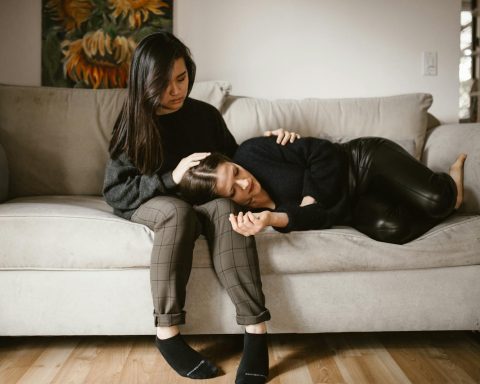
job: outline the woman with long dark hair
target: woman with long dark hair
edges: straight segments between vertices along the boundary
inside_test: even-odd
[[[203,205],[194,207],[176,196],[178,184],[187,170],[215,151],[232,156],[237,148],[237,143],[227,128],[221,114],[211,105],[188,97],[194,83],[196,67],[188,48],[171,33],[159,32],[145,37],[138,45],[134,53],[129,74],[127,99],[115,124],[109,150],[111,157],[107,165],[103,191],[105,199],[114,209],[114,213],[123,218],[146,225],[154,231],[154,236],[150,270],[151,286],[154,308],[154,323],[157,328],[156,345],[168,363],[182,376],[197,379],[215,377],[218,368],[186,344],[179,332],[178,325],[185,323],[184,307],[187,282],[192,268],[192,253],[196,238],[202,233],[207,237],[216,274],[236,307],[236,323],[246,326],[244,338],[244,352],[237,374],[237,383],[265,382],[268,372],[268,356],[265,321],[270,320],[270,314],[265,305],[254,238],[246,240],[231,228],[228,215],[239,207],[227,199],[218,199]],[[275,134],[280,144],[294,141],[297,135],[279,129]]]
[[[378,241],[401,244],[414,240],[454,212],[463,201],[463,168],[466,155],[462,153],[451,166],[449,173],[434,172],[418,161],[399,145],[387,139],[376,137],[359,138],[344,144],[337,144],[318,138],[302,138],[285,147],[276,147],[268,137],[252,138],[241,144],[232,160],[220,154],[213,154],[186,172],[180,184],[181,191],[184,197],[193,203],[203,203],[213,198],[226,197],[252,211],[231,215],[230,222],[235,231],[246,236],[254,235],[267,226],[272,226],[280,232],[299,230],[326,229],[336,225],[349,225]]]

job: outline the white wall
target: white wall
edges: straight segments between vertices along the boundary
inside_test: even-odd
[[[0,0],[0,83],[5,84],[30,85],[41,85],[41,0]]]
[[[271,98],[333,97],[368,97],[413,92],[428,92],[434,95],[434,103],[430,111],[442,121],[458,121],[459,12],[461,0],[200,0],[174,0],[174,32],[191,48],[198,66],[198,80],[219,79],[232,81],[234,94]],[[0,83],[40,85],[40,43],[41,13],[40,0],[2,0],[0,16]],[[421,72],[421,51],[436,51],[438,55],[438,76],[424,77]]]

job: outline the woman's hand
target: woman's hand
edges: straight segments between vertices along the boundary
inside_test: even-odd
[[[172,172],[172,176],[173,180],[176,184],[179,184],[187,170],[199,164],[200,160],[204,159],[211,154],[209,152],[205,153],[204,151],[200,153],[194,153],[182,159],[177,166]]]
[[[313,197],[309,196],[305,196],[302,201],[300,205],[301,207],[312,204],[316,203],[316,201]]]
[[[288,143],[288,142],[292,143],[301,136],[298,133],[287,131],[282,128],[271,131],[272,130],[269,130],[264,132],[264,136],[277,136],[276,143],[279,144],[284,145]]]
[[[249,211],[245,213],[240,212],[237,216],[230,214],[229,221],[231,222],[233,230],[238,233],[247,237],[258,233],[268,226],[285,227],[288,225],[289,219],[287,213],[279,212],[264,211],[257,213],[253,213]]]
[[[229,217],[229,220],[231,223],[234,231],[247,237],[258,233],[266,227],[270,225],[270,217],[272,212],[268,211],[264,211],[257,213],[253,213],[249,211],[245,213],[241,212],[236,216],[232,213]]]

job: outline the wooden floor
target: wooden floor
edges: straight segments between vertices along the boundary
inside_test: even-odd
[[[270,357],[270,383],[295,384],[326,383],[384,384],[393,383],[480,383],[480,334],[471,332],[398,332],[394,333],[355,333],[333,334],[269,335]],[[220,376],[211,380],[195,381],[177,376],[164,361],[153,343],[154,336],[66,337],[0,337],[0,384],[19,383],[109,383],[149,383],[164,384],[187,383],[234,383],[236,369],[241,356],[243,335],[214,335],[210,336],[186,336],[187,341],[217,364],[222,371]]]

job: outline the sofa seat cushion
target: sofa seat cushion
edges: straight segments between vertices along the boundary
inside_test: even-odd
[[[154,233],[147,227],[115,216],[101,196],[38,196],[11,200],[0,205],[0,269],[46,269],[50,270],[113,269],[146,268],[150,266],[150,254]],[[328,230],[297,232],[282,234],[270,228],[256,236],[262,274],[308,273],[338,271],[361,271],[430,268],[480,264],[480,236],[480,216],[453,216],[416,240],[405,245],[388,244],[375,241],[349,227],[336,227]],[[199,268],[212,268],[206,240],[202,237],[195,244],[193,266]]]
[[[2,229],[0,240],[0,268],[55,269],[133,268],[148,265],[153,236],[152,232],[147,228],[116,216],[101,196],[36,196],[12,199],[0,205],[0,225]]]

